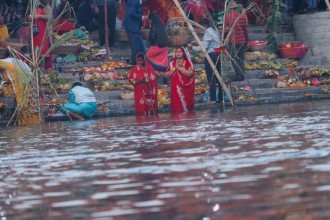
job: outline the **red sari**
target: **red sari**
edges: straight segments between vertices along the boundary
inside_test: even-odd
[[[185,60],[183,62],[182,67],[183,67],[187,70],[188,70],[192,71],[193,75],[192,77],[188,78],[177,69],[173,74],[171,78],[171,88],[170,92],[171,96],[171,109],[172,113],[181,113],[192,112],[194,109],[194,102],[195,82],[194,71],[192,63],[188,57],[186,53],[183,55],[185,56]],[[170,63],[170,65],[167,71],[169,71],[173,68],[176,67],[176,58],[174,58]]]
[[[158,85],[156,79],[156,75],[151,65],[146,61],[146,66],[142,66],[138,64],[130,70],[129,79],[133,82],[134,86],[134,91],[135,105],[136,115],[150,115],[158,113],[158,104],[157,99]],[[139,81],[144,79],[148,82],[139,83]]]
[[[50,46],[51,46],[47,28],[47,20],[41,19],[37,19],[39,20],[34,20],[34,24],[38,27],[39,33],[33,36],[34,46],[34,51],[37,47],[40,48],[40,58],[45,55],[50,48]],[[46,69],[48,69],[52,67],[51,59],[51,55],[49,54],[45,57],[46,59]],[[37,8],[35,12],[36,15],[45,15],[45,11],[44,8]]]

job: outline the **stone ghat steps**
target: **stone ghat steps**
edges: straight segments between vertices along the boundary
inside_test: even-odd
[[[278,36],[279,41],[282,42],[287,42],[294,41],[296,40],[296,36],[295,33],[280,33]],[[255,34],[256,33],[248,35],[249,41],[258,40],[266,40],[266,39],[268,35],[267,33],[259,33]]]
[[[236,104],[252,104],[271,103],[292,102],[299,101],[317,99],[321,99],[330,98],[330,94],[322,94],[321,90],[323,86],[310,86],[302,88],[260,88],[253,91],[233,91],[232,94],[234,100],[237,100],[239,94],[248,94],[258,99],[253,101],[237,101]]]
[[[266,70],[267,71],[266,69],[261,69],[263,70],[246,70],[245,73],[247,78],[250,79],[265,79],[269,78],[265,75]],[[285,75],[289,73],[289,68],[281,68],[283,69],[278,69],[276,70],[279,74],[281,76]]]
[[[248,32],[249,36],[251,34],[267,34],[267,30],[266,30],[265,26],[257,26],[254,24],[249,24],[248,27]],[[287,24],[282,24],[281,27],[281,33],[290,33],[294,32],[293,27],[293,25]]]
[[[312,95],[307,94],[306,96],[293,96],[287,95],[276,97],[262,97],[256,100],[250,101],[248,101],[236,100],[235,103],[236,106],[246,106],[253,105],[268,104],[287,103],[297,102],[306,101],[318,100],[325,99],[329,99],[330,97],[330,95],[328,94],[310,94]],[[226,105],[228,105],[227,102]]]

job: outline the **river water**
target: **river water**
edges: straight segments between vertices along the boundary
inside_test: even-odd
[[[157,220],[204,220],[231,219],[299,220],[330,219],[330,100],[287,104],[241,107],[237,110],[231,109],[224,112],[214,109],[178,116],[163,114],[156,117],[132,117],[104,118],[96,120],[50,123],[41,126],[20,128],[16,127],[0,128],[0,220],[19,219],[56,219]]]

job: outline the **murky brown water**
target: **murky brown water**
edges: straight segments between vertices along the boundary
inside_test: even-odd
[[[109,118],[79,122],[68,122],[50,123],[41,127],[15,128],[0,128],[0,220],[19,219],[56,219],[159,220],[193,220],[242,219],[246,220],[259,219],[309,220],[330,218],[330,100],[322,101],[290,104],[241,107],[238,112],[232,110],[222,113],[215,111],[208,111],[177,117],[169,115],[161,115],[157,118],[137,118],[133,117]]]

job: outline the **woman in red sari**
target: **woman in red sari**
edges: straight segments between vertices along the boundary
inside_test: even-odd
[[[191,61],[187,53],[183,47],[178,47],[175,51],[175,58],[171,61],[167,71],[163,75],[171,79],[171,92],[170,90],[171,98],[171,109],[172,113],[184,113],[193,111],[194,107],[194,98],[195,84],[194,69]]]
[[[33,18],[34,25],[36,25],[38,29],[38,33],[33,35],[33,48],[36,53],[36,54],[39,58],[45,57],[45,68],[47,71],[51,70],[52,66],[52,59],[51,54],[46,55],[47,51],[51,48],[49,33],[50,30],[48,30],[47,25],[48,20],[51,19],[51,8],[49,4],[48,0],[39,0],[39,1],[34,14],[29,16],[30,21]],[[40,51],[36,51],[38,47]]]
[[[157,94],[158,90],[158,85],[156,79],[156,75],[154,70],[150,64],[146,61],[146,57],[143,53],[139,53],[136,57],[136,66],[131,69],[128,77],[130,81],[134,86],[134,91],[135,105],[136,115],[150,115],[157,114],[158,110]]]

